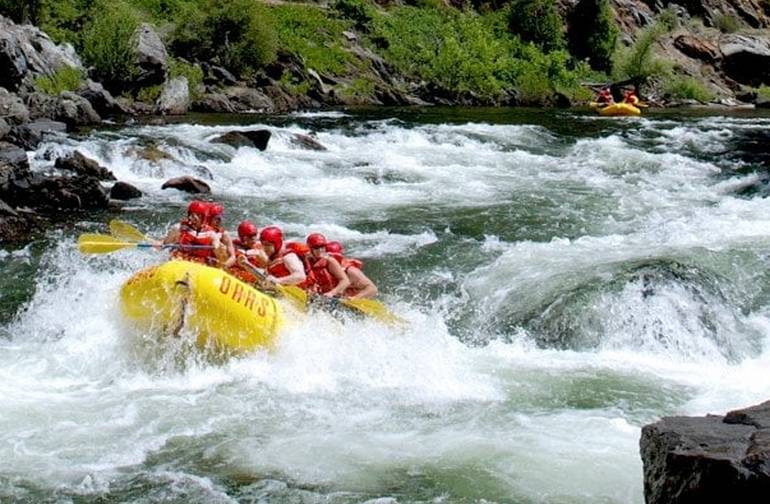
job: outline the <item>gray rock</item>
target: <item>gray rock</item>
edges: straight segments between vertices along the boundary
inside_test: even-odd
[[[192,105],[193,110],[201,112],[228,113],[233,113],[239,109],[232,103],[228,97],[220,93],[207,93],[198,98]]]
[[[255,131],[231,131],[212,139],[212,143],[222,143],[236,147],[254,147],[263,152],[267,147],[271,134],[269,130],[257,130]]]
[[[129,111],[118,102],[102,85],[91,80],[87,79],[77,91],[78,95],[86,99],[97,113],[102,116],[113,114],[128,113]]]
[[[325,151],[328,149],[315,139],[309,136],[300,134],[293,134],[291,141],[294,144],[309,150],[321,151]]]
[[[153,27],[146,23],[142,23],[137,29],[134,35],[136,39],[135,54],[135,60],[140,69],[139,74],[135,81],[136,87],[146,87],[161,84],[165,81],[168,69],[167,62],[168,55],[165,47],[160,37]]]
[[[0,140],[3,140],[7,134],[11,131],[11,127],[1,116],[0,119]]]
[[[208,84],[216,84],[235,85],[237,81],[236,77],[230,72],[224,68],[219,66],[206,63],[201,65],[205,75],[204,78],[204,82]]]
[[[15,145],[5,142],[0,141],[0,195],[11,191],[16,182],[27,179],[31,176],[27,154],[23,149]]]
[[[184,176],[180,177],[176,177],[168,180],[161,186],[161,189],[173,188],[181,191],[195,194],[210,193],[210,186],[205,182],[190,176]]]
[[[232,86],[224,89],[224,94],[238,107],[238,111],[270,112],[274,111],[274,105],[270,98],[263,93],[255,89],[246,87]]]
[[[30,111],[30,115],[33,119],[44,118],[51,119],[64,122],[70,129],[82,125],[95,124],[101,122],[101,118],[86,99],[78,95],[71,92],[63,92],[56,96],[52,96],[41,93],[34,93],[27,95],[26,100],[27,105]]]
[[[640,450],[643,462],[645,500],[647,504],[663,504],[714,502],[757,502],[757,496],[770,495],[770,401],[754,407],[730,412],[724,417],[712,415],[704,417],[667,417],[643,428],[640,443]]]
[[[77,174],[92,177],[98,180],[117,180],[112,172],[106,168],[101,166],[94,160],[88,158],[78,151],[75,151],[65,157],[57,158],[54,165],[56,169],[71,171]]]
[[[65,123],[44,119],[40,119],[29,123],[16,126],[14,126],[6,137],[7,141],[15,144],[23,148],[28,151],[35,150],[43,140],[45,134],[62,133],[66,132],[67,127]]]
[[[758,36],[731,34],[721,39],[719,48],[722,54],[722,69],[730,77],[740,83],[758,86],[763,83],[770,84],[770,39]]]
[[[110,198],[118,200],[126,200],[138,198],[144,194],[139,189],[132,185],[121,181],[117,181],[113,186],[110,191]]]
[[[0,86],[15,90],[24,85],[30,86],[33,79],[39,76],[52,76],[56,71],[65,66],[73,67],[83,70],[83,66],[73,48],[68,44],[55,44],[48,35],[32,25],[17,25],[7,18],[0,16],[0,66],[3,70],[0,74]]]
[[[28,109],[20,97],[10,92],[4,88],[0,87],[0,117],[7,121],[10,124],[21,124],[30,121],[30,114]]]
[[[38,177],[33,180],[26,192],[27,200],[35,203],[35,208],[40,211],[71,210],[84,210],[107,209],[109,205],[109,199],[106,191],[95,177],[85,176],[75,177]]]
[[[0,215],[17,217],[19,214],[10,206],[2,200],[0,198]]]
[[[163,87],[161,94],[157,102],[157,107],[158,113],[165,115],[182,115],[186,113],[190,106],[190,97],[187,77],[181,76],[166,82]]]

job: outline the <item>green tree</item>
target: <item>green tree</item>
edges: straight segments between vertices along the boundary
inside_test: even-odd
[[[570,51],[575,58],[582,59],[587,59],[593,69],[608,72],[612,69],[612,57],[616,44],[619,30],[614,21],[612,10],[607,0],[581,0],[575,7],[569,18],[568,38]]]
[[[564,28],[563,23],[556,9],[555,0],[513,0],[510,7],[509,22],[509,28],[512,33],[517,35],[526,41],[533,42],[547,52],[564,48],[564,39],[563,34]]]
[[[266,8],[253,0],[200,0],[202,1],[184,5],[175,18],[176,28],[171,38],[171,48],[175,55],[190,60],[209,60],[217,62],[236,73],[243,74],[271,62],[275,57],[277,49],[277,36],[270,14]]]

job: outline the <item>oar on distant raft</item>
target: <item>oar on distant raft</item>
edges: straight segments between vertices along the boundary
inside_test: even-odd
[[[87,233],[80,236],[78,240],[78,249],[81,253],[88,254],[104,254],[127,248],[147,248],[176,249],[180,248],[187,249],[212,249],[212,246],[204,245],[159,244],[148,242],[142,242],[122,241],[109,235]]]

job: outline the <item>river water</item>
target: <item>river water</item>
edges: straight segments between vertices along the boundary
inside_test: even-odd
[[[295,239],[317,230],[343,242],[381,289],[383,301],[409,323],[400,329],[362,320],[341,321],[322,314],[287,329],[275,351],[222,360],[135,334],[121,322],[116,292],[134,270],[163,260],[158,252],[131,249],[100,256],[80,256],[74,242],[82,232],[104,232],[112,214],[97,215],[18,250],[0,247],[0,502],[354,503],[359,502],[643,503],[642,464],[637,450],[641,427],[665,415],[719,414],[770,399],[770,260],[769,115],[650,114],[642,119],[597,118],[587,113],[514,110],[386,110],[264,116],[192,116],[184,123],[160,126],[112,126],[44,144],[30,156],[34,170],[51,170],[53,156],[77,149],[145,192],[118,216],[157,237],[182,215],[190,195],[159,188],[167,178],[193,172],[210,178],[214,198],[224,203],[230,229],[247,216],[259,225],[278,224]],[[273,136],[266,152],[211,143],[212,137],[234,128],[271,129]],[[136,158],[135,150],[152,143],[175,158],[154,163]],[[328,151],[308,151],[292,142],[293,133],[312,134]]]

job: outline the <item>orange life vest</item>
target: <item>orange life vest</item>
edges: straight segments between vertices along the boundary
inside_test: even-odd
[[[310,259],[310,267],[315,291],[322,294],[333,290],[339,282],[328,269],[328,260],[322,257],[314,261]]]
[[[309,252],[309,248],[304,244],[297,242],[287,242],[281,250],[271,258],[267,266],[267,272],[274,277],[279,278],[289,276],[291,273],[284,263],[284,257],[289,254],[295,254],[300,260],[306,273],[306,280],[296,285],[305,289],[309,289],[314,283],[310,269],[306,257]]]

